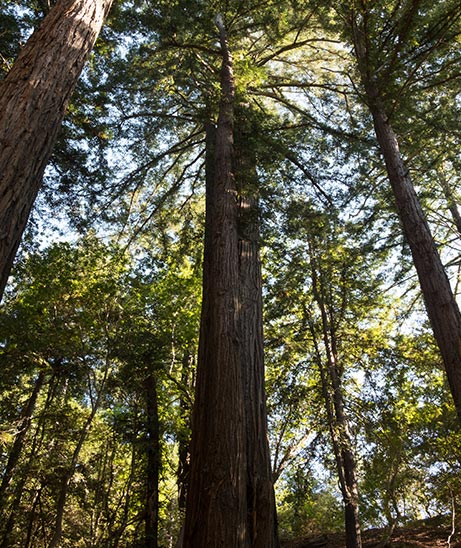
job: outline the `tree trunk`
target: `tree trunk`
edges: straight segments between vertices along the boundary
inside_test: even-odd
[[[447,205],[452,217],[453,223],[457,231],[459,236],[461,236],[461,215],[459,211],[457,203],[452,189],[443,172],[442,168],[438,175],[438,179],[443,191],[445,198],[447,202]]]
[[[10,270],[31,210],[40,187],[43,173],[49,158],[70,97],[85,62],[96,40],[113,0],[61,0],[51,10],[40,27],[29,39],[4,81],[0,85],[0,299],[3,294]]]
[[[443,359],[444,365],[459,421],[461,422],[461,315],[431,232],[412,183],[409,173],[400,155],[397,137],[381,108],[372,104],[370,108],[373,117],[376,134],[386,165],[388,175],[393,191],[398,212],[405,237],[409,244],[432,329]]]
[[[341,494],[344,505],[344,519],[347,548],[361,548],[362,544],[359,514],[358,489],[355,458],[351,448],[351,439],[347,417],[343,414],[338,416],[337,411],[338,405],[343,406],[342,392],[334,391],[332,396],[331,379],[325,368],[320,351],[315,342],[319,369],[321,378],[322,392],[327,413],[329,430],[330,432]],[[315,338],[315,330],[311,330],[314,338]]]
[[[187,428],[180,432],[178,440],[178,469],[177,474],[178,496],[178,507],[181,513],[185,512],[189,481],[190,469],[190,412],[191,408],[190,399],[186,396],[186,392],[182,392],[180,396],[179,404],[180,410],[180,417],[184,424]],[[190,378],[190,371],[193,365],[193,357],[189,350],[186,350],[183,356],[181,371],[181,384],[184,391],[188,389],[191,384]]]
[[[256,156],[251,143],[252,129],[249,123],[249,113],[241,106],[237,109],[235,137],[235,164],[236,184],[239,196],[239,321],[240,359],[244,389],[246,430],[247,474],[247,523],[250,546],[257,548],[274,548],[279,546],[277,529],[276,510],[267,429],[262,308],[262,281],[260,257],[259,217],[258,198],[259,192],[256,165]]]
[[[207,212],[205,236],[203,299],[196,395],[192,425],[191,470],[183,545],[188,548],[243,547],[274,548],[278,546],[275,507],[267,434],[264,379],[261,280],[257,204],[256,160],[250,149],[243,125],[234,131],[235,101],[231,58],[222,22],[218,20],[223,58],[222,73],[222,98],[216,130],[208,124],[207,133]]]
[[[404,235],[409,245],[425,303],[428,315],[443,361],[459,422],[461,423],[461,314],[456,301],[427,221],[416,193],[407,167],[404,162],[400,153],[398,139],[391,125],[383,100],[383,94],[376,82],[376,75],[370,60],[370,40],[364,19],[351,11],[350,20],[356,58],[366,96],[365,100],[373,119],[375,133],[384,159],[389,180],[392,188],[399,217]]]
[[[91,411],[81,431],[75,448],[73,452],[70,464],[64,473],[59,491],[56,507],[56,515],[53,535],[48,548],[58,548],[60,544],[63,530],[63,524],[64,514],[68,491],[70,483],[74,475],[75,471],[82,448],[87,438],[93,423],[94,418],[99,408],[102,395],[109,373],[109,361],[107,360],[102,380],[95,400],[92,404]]]
[[[192,425],[190,485],[188,494],[183,546],[189,548],[210,548],[225,547],[242,548],[249,545],[246,530],[246,482],[244,397],[241,376],[237,322],[239,290],[237,215],[238,211],[235,184],[232,169],[234,100],[234,82],[231,59],[223,26],[219,24],[223,58],[221,80],[222,97],[216,131],[213,173],[209,178],[207,202],[202,315],[199,348],[196,393]],[[208,127],[208,142],[212,132]]]
[[[147,442],[146,451],[147,455],[146,478],[146,496],[145,519],[145,548],[157,548],[158,544],[159,495],[159,478],[161,462],[160,453],[160,434],[158,408],[157,385],[155,375],[151,374],[145,379],[146,417],[147,421],[146,428]]]
[[[337,339],[335,329],[332,324],[334,320],[334,311],[330,311],[325,296],[324,285],[316,268],[315,251],[309,244],[313,295],[320,311],[322,339],[326,358],[323,360],[315,329],[310,319],[311,332],[313,337],[321,379],[322,389],[328,420],[340,487],[344,505],[344,518],[347,548],[362,548],[359,508],[359,492],[357,478],[357,467],[353,447],[348,417],[345,409],[341,375],[338,362]]]
[[[71,463],[64,473],[64,477],[62,479],[56,506],[56,515],[53,535],[48,548],[58,548],[60,544],[63,530],[63,524],[64,514],[68,491],[70,483],[74,475],[75,470],[81,450],[86,439],[96,412],[96,409],[94,409],[87,420],[83,429],[80,435],[72,456]]]
[[[0,529],[2,532],[2,539],[0,548],[6,548],[11,545],[10,540],[15,529],[18,512],[17,510],[20,506],[25,491],[25,487],[29,477],[28,473],[24,473],[19,476],[19,480],[14,486],[12,501],[8,509],[7,507],[6,500],[2,501],[2,511],[0,514]],[[43,446],[46,417],[56,392],[57,381],[58,377],[53,374],[48,385],[47,395],[43,407],[39,416],[37,425],[28,450],[27,463],[24,467],[24,471],[28,472],[34,468],[34,463],[37,459],[37,455]],[[32,509],[29,520],[33,520]],[[9,515],[7,519],[7,509],[9,511]]]
[[[25,439],[30,427],[32,416],[34,412],[37,399],[44,382],[46,374],[44,370],[41,370],[35,382],[34,388],[30,397],[25,407],[22,412],[18,427],[18,432],[15,438],[13,446],[8,458],[0,487],[0,514],[2,516],[3,506],[6,501],[6,491],[11,481],[17,464],[20,459]]]

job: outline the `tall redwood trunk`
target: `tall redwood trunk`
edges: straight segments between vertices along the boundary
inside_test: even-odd
[[[40,187],[43,173],[49,158],[69,100],[78,78],[100,31],[113,0],[60,0],[49,13],[40,27],[27,42],[4,81],[0,82],[0,299],[3,293],[13,261],[31,210]]]
[[[202,317],[195,403],[192,426],[191,467],[183,545],[188,548],[247,547],[274,548],[278,546],[275,513],[275,503],[267,437],[264,379],[262,323],[261,277],[259,258],[258,226],[254,185],[256,176],[255,158],[249,154],[243,142],[234,143],[234,135],[241,138],[238,129],[234,131],[235,101],[231,58],[223,26],[218,20],[223,57],[221,88],[222,94],[217,127],[207,126],[207,200]]]
[[[223,27],[220,25],[221,44],[223,53],[221,80],[222,97],[215,135],[213,171],[208,177],[203,296],[195,401],[192,424],[190,480],[185,521],[183,546],[189,548],[248,547],[246,531],[246,483],[244,394],[241,379],[237,325],[238,303],[238,248],[236,191],[232,168],[234,101],[234,81],[231,60]],[[207,142],[211,142],[213,131],[209,126]]]
[[[409,245],[425,303],[426,308],[436,341],[440,350],[459,421],[461,422],[461,314],[428,224],[412,182],[408,168],[405,164],[400,153],[398,139],[392,127],[383,99],[383,91],[378,88],[370,58],[370,46],[371,38],[367,33],[367,28],[354,13],[351,13],[351,25],[353,33],[354,47],[369,110],[373,118],[375,132],[385,163],[388,176],[393,192],[397,209],[404,235]]]
[[[385,116],[378,107],[371,107],[377,138],[382,151],[404,234],[409,244],[433,332],[442,356],[450,388],[454,401],[459,421],[461,422],[461,314],[442,263],[428,224],[413,186],[409,173],[400,155],[397,138]]]
[[[247,475],[247,523],[250,546],[257,548],[274,548],[279,546],[278,539],[275,500],[267,431],[262,304],[262,280],[260,258],[260,243],[258,197],[259,193],[255,151],[251,141],[256,128],[252,128],[249,119],[251,114],[240,105],[236,114],[235,143],[235,164],[236,184],[239,196],[239,320],[240,360],[244,387],[245,411]]]

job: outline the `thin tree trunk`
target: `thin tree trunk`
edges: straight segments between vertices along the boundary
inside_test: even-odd
[[[147,456],[146,479],[146,496],[145,519],[145,548],[157,548],[158,544],[159,495],[159,478],[161,462],[160,453],[160,433],[158,409],[157,381],[153,373],[146,378],[145,383],[146,413],[147,422],[146,426],[147,444],[146,450]]]
[[[325,365],[318,345],[316,341],[316,333],[311,321],[310,323],[318,360],[322,385],[322,391],[325,403],[337,468],[339,482],[344,505],[344,511],[346,542],[346,548],[362,548],[362,543],[359,510],[359,492],[357,478],[357,468],[355,456],[352,447],[352,436],[350,430],[348,417],[345,410],[341,375],[338,369],[337,347],[335,329],[331,324],[333,319],[328,315],[324,294],[324,286],[318,275],[316,268],[315,252],[310,245],[310,256],[313,296],[320,310],[323,345],[325,350]]]
[[[66,471],[63,479],[62,479],[56,506],[56,515],[53,535],[48,548],[56,548],[60,545],[63,529],[63,522],[65,507],[69,485],[74,474],[80,452],[86,439],[96,412],[96,408],[94,408],[86,422],[73,453],[71,463]]]
[[[32,543],[34,528],[35,515],[37,506],[40,504],[40,500],[42,491],[42,487],[40,487],[35,493],[32,503],[30,513],[26,539],[24,544],[24,548],[30,548]]]
[[[0,299],[3,294],[10,270],[31,210],[40,187],[43,173],[49,158],[70,97],[87,58],[96,40],[113,0],[60,0],[49,13],[40,27],[27,42],[7,76],[0,84],[0,285]]]
[[[453,191],[443,172],[438,175],[439,182],[442,188],[445,198],[447,202],[447,205],[452,217],[453,223],[459,235],[461,236],[461,215],[459,211]]]
[[[129,520],[132,497],[132,489],[136,479],[136,473],[139,458],[137,446],[137,441],[134,437],[131,442],[131,453],[130,472],[126,481],[126,485],[121,492],[117,491],[118,499],[115,505],[118,509],[121,509],[122,517],[117,521],[121,521],[118,526],[114,527],[118,517],[111,512],[107,503],[106,514],[107,521],[105,529],[107,533],[104,541],[105,545],[115,548],[119,546],[121,540],[129,524]],[[138,431],[141,426],[136,412],[136,421],[134,425],[134,431]]]
[[[8,458],[0,487],[0,516],[2,513],[3,505],[6,500],[5,495],[8,487],[11,481],[17,464],[20,459],[25,439],[30,427],[33,412],[34,412],[37,399],[44,382],[46,374],[44,370],[41,370],[35,382],[34,388],[30,397],[25,407],[22,412],[18,427],[18,431],[11,451]]]
[[[185,512],[190,472],[190,465],[189,461],[190,453],[190,437],[189,433],[190,423],[190,401],[183,392],[180,397],[179,405],[180,407],[180,416],[182,420],[187,425],[188,429],[181,432],[178,441],[178,470],[177,474],[178,496],[178,507],[181,512]],[[188,350],[183,354],[181,373],[181,384],[186,391],[190,384],[189,377],[189,373],[194,360]]]
[[[25,473],[19,476],[19,480],[14,486],[14,491],[11,504],[9,506],[9,517],[6,516],[7,512],[6,500],[2,501],[2,512],[0,516],[3,520],[1,548],[6,548],[11,545],[10,540],[13,533],[18,515],[18,509],[20,506],[29,476]],[[37,457],[37,453],[43,444],[44,433],[47,413],[54,398],[57,384],[57,377],[53,374],[48,385],[46,400],[40,414],[38,422],[32,441],[30,450],[28,452],[27,463],[24,467],[25,472],[33,469],[33,464]]]
[[[95,416],[99,408],[101,398],[109,373],[109,362],[107,361],[102,380],[95,400],[92,405],[91,411],[83,427],[72,455],[71,461],[62,479],[56,506],[56,515],[53,535],[48,548],[56,548],[60,545],[63,529],[63,523],[65,507],[69,485],[73,477],[81,450],[87,438]]]
[[[351,438],[347,418],[343,415],[338,417],[337,408],[342,405],[342,393],[333,391],[333,397],[331,393],[331,378],[325,369],[320,352],[316,345],[323,396],[328,419],[329,427],[338,476],[339,484],[344,505],[344,519],[347,548],[358,548],[362,547],[358,499],[358,487],[356,475],[356,464],[354,455],[351,449]],[[315,338],[315,330],[311,331]]]

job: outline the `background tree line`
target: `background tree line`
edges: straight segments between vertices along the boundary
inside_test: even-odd
[[[459,124],[459,39],[461,10],[458,2],[341,2],[333,8],[326,3],[270,2],[117,2],[75,89],[57,141],[56,135],[68,98],[111,3],[95,2],[88,20],[88,3],[65,0],[51,4],[40,2],[7,2],[1,9],[1,133],[3,277],[5,282],[30,209],[34,207],[2,306],[1,501],[3,546],[172,546],[180,536],[184,546],[278,546],[276,509],[281,537],[345,526],[348,547],[361,546],[361,527],[385,525],[389,536],[396,525],[422,517],[457,512],[459,461],[457,415],[461,393],[458,292],[460,222],[457,207]],[[43,25],[13,61],[28,35],[43,19]],[[65,83],[58,73],[70,64],[76,69]],[[60,38],[46,46],[52,28]],[[67,241],[51,243],[61,229]],[[83,43],[67,40],[77,31]],[[271,457],[266,441],[266,413]]]

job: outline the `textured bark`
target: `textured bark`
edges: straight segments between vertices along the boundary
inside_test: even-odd
[[[190,486],[188,495],[183,545],[188,548],[248,547],[246,532],[246,492],[244,402],[240,368],[237,326],[238,284],[238,250],[236,189],[232,169],[234,100],[234,83],[231,60],[222,25],[220,25],[223,58],[221,79],[222,95],[215,138],[215,159],[208,187],[204,271],[204,288],[198,362],[196,394],[192,426]]]
[[[149,375],[145,381],[146,421],[147,419],[146,430],[146,453],[147,457],[146,470],[146,495],[145,518],[145,548],[157,548],[158,544],[159,495],[159,479],[161,462],[160,451],[160,433],[158,409],[157,382],[154,375]]]
[[[376,106],[371,107],[377,137],[385,161],[389,179],[392,187],[398,212],[405,237],[409,244],[433,332],[442,356],[450,388],[454,401],[459,421],[461,422],[461,315],[435,243],[428,224],[413,186],[409,173],[400,155],[397,138],[383,112]]]
[[[397,137],[392,127],[383,101],[382,92],[377,85],[369,61],[370,38],[367,34],[367,29],[362,27],[353,13],[351,23],[353,33],[354,47],[368,106],[373,119],[376,136],[384,159],[388,176],[393,192],[396,206],[404,235],[409,245],[425,303],[428,315],[443,361],[459,422],[461,422],[461,315],[426,218],[414,188],[409,171],[402,158]]]
[[[236,114],[235,147],[235,162],[236,184],[239,196],[239,317],[240,362],[244,389],[245,411],[247,473],[247,523],[250,546],[257,548],[273,548],[279,546],[277,530],[276,509],[267,431],[262,306],[262,280],[260,258],[259,214],[258,205],[258,185],[255,153],[251,145],[252,129],[248,122],[246,109],[239,107]]]
[[[202,316],[196,394],[192,427],[191,470],[183,544],[187,548],[242,547],[274,548],[278,546],[274,497],[267,434],[264,379],[261,279],[257,206],[256,159],[247,146],[243,119],[237,119],[238,128],[234,128],[235,98],[231,59],[223,27],[218,20],[223,55],[222,78],[222,98],[216,129],[210,123],[207,128],[207,215],[206,220]]]
[[[0,286],[0,298],[3,293],[11,267],[31,210],[40,187],[43,174],[64,115],[67,104],[86,60],[96,40],[113,0],[60,0],[49,13],[38,30],[29,39],[4,81],[0,83]]]

